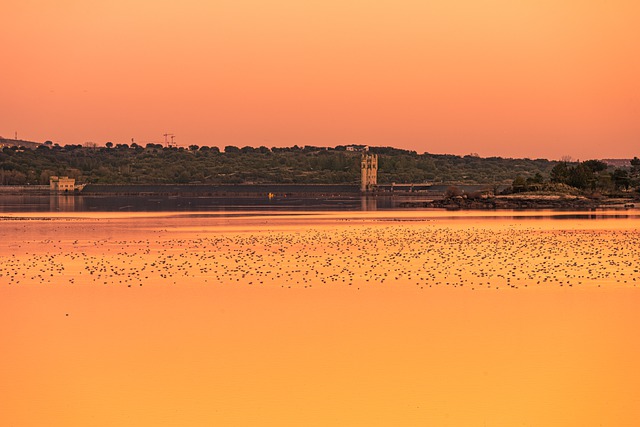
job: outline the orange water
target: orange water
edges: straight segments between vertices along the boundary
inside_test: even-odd
[[[636,332],[640,322],[636,242],[640,223],[636,220],[561,221],[423,217],[400,222],[386,220],[382,214],[334,214],[297,218],[96,217],[1,221],[0,263],[0,425],[29,426],[173,426],[352,425],[455,426],[635,426],[640,418],[640,347]]]

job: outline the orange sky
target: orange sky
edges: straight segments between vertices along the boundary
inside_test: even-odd
[[[558,158],[567,154],[576,159],[640,156],[640,58],[637,49],[640,38],[640,2],[633,0],[435,0],[431,1],[283,0],[185,0],[181,1],[147,0],[74,1],[21,0],[2,4],[0,88],[0,135],[42,141],[47,139],[66,144],[161,141],[163,132],[174,132],[178,144],[258,146],[365,144],[403,147],[420,152]]]

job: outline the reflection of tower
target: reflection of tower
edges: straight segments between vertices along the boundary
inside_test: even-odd
[[[364,153],[363,152],[361,160],[361,192],[370,192],[374,190],[377,185],[378,155],[374,154]]]
[[[49,208],[51,212],[57,211],[64,212],[72,212],[76,210],[76,195],[71,194],[55,193],[51,192],[49,198]]]

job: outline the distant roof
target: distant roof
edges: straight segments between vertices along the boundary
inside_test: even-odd
[[[602,159],[601,161],[605,163],[610,166],[619,167],[630,167],[631,165],[631,159]]]

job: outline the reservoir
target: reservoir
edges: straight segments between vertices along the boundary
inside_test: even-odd
[[[0,215],[0,371],[0,425],[101,426],[123,425],[254,426],[392,426],[634,426],[640,417],[640,379],[639,304],[640,219],[638,210],[558,211],[449,211],[333,209],[224,209],[216,210],[68,209],[19,208],[18,201]]]

